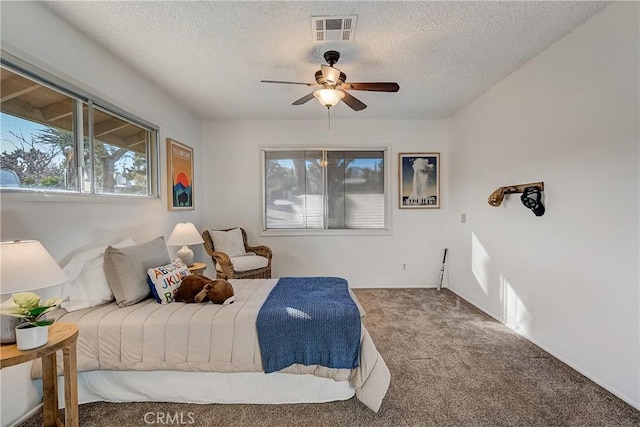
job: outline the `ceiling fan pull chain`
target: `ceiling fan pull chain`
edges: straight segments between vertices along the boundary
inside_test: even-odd
[[[330,111],[330,107],[327,106],[328,118],[328,128],[330,131],[331,127],[331,120]]]

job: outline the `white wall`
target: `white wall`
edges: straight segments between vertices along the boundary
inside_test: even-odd
[[[203,226],[211,229],[241,226],[246,229],[252,244],[266,244],[274,250],[273,273],[275,277],[290,275],[335,275],[345,277],[353,287],[423,287],[436,285],[446,235],[447,177],[447,150],[449,131],[447,121],[409,120],[368,121],[364,120],[332,121],[330,131],[325,120],[308,121],[206,121],[203,130],[205,166],[204,179],[207,184],[207,192],[216,196],[207,199],[205,207],[208,217],[203,219]],[[260,236],[261,227],[260,148],[264,146],[367,146],[390,146],[392,236],[290,236],[284,237]],[[398,209],[398,152],[441,152],[442,171],[441,179],[442,209]],[[318,104],[318,115],[324,119],[322,109]],[[407,264],[407,271],[401,271],[402,262]]]
[[[165,138],[171,137],[193,147],[195,151],[196,193],[203,183],[200,175],[201,121],[125,65],[69,27],[44,7],[34,2],[2,2],[1,31],[3,49],[122,108],[160,126],[161,166],[162,173],[161,186],[162,200],[127,200],[119,199],[106,202],[87,197],[58,197],[30,196],[2,193],[1,198],[1,240],[26,239],[38,239],[62,265],[77,248],[88,248],[117,241],[126,236],[142,241],[161,235],[168,237],[176,222],[191,220],[199,227],[202,209],[198,204],[196,211],[182,212],[167,212]],[[41,393],[31,383],[27,364],[1,370],[1,425],[8,425],[38,405]],[[198,249],[195,257],[204,258],[202,249]]]
[[[631,404],[640,406],[639,229],[639,3],[616,2],[453,116],[449,165],[450,169],[449,198],[450,286],[454,291]],[[499,186],[545,181],[546,215],[537,217],[520,203],[519,195],[507,196],[501,208],[488,205],[487,196]],[[467,213],[467,224],[460,224],[460,213]]]
[[[1,239],[39,238],[59,262],[66,260],[75,249],[111,242],[131,234],[138,241],[169,234],[176,222],[190,220],[201,228],[246,227],[252,242],[268,244],[274,251],[274,275],[343,275],[355,286],[435,286],[443,247],[450,245],[450,288],[617,394],[638,408],[639,325],[638,224],[638,3],[615,3],[457,114],[452,121],[332,121],[332,130],[326,130],[326,121],[239,121],[201,122],[136,73],[73,30],[39,4],[30,2],[2,2],[2,44],[3,48],[161,127],[162,201],[124,201],[105,203],[80,199],[23,198],[1,194]],[[263,145],[391,145],[392,235],[383,236],[338,237],[334,236],[260,237],[259,148]],[[397,202],[397,152],[434,151],[442,152],[441,210],[399,210]],[[166,211],[165,138],[170,136],[195,148],[197,211],[174,213]],[[39,398],[22,366],[1,370],[1,425],[8,425],[35,406]],[[499,185],[545,180],[547,213],[538,219],[510,195],[501,208],[490,207],[485,199]],[[468,224],[459,224],[460,212],[468,214]],[[197,249],[196,257],[203,260],[203,250]],[[408,271],[401,272],[400,264],[407,263]]]

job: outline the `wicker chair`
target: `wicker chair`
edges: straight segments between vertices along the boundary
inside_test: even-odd
[[[208,230],[202,232],[206,252],[211,256],[215,266],[218,278],[227,279],[250,279],[271,278],[271,268],[272,252],[270,248],[263,245],[253,246],[249,246],[247,240],[247,235],[244,229],[240,228],[242,234],[245,250],[247,252],[252,252],[268,259],[268,263],[266,267],[259,268],[245,271],[236,271],[230,257],[225,253],[216,251],[214,245],[213,240]],[[228,229],[220,231],[228,231],[233,229]]]

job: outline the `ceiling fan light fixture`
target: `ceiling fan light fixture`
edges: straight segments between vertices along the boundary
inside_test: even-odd
[[[313,96],[324,106],[328,108],[335,106],[338,102],[344,98],[345,94],[344,92],[339,90],[326,88],[324,89],[319,89],[313,92]]]
[[[331,66],[328,66],[322,65],[321,68],[322,73],[325,80],[328,84],[334,85],[338,83],[340,78],[340,70],[337,69]]]

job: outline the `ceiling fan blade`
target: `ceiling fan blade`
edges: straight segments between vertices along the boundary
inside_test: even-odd
[[[343,102],[351,108],[356,111],[360,111],[366,108],[368,106],[344,90],[343,92],[345,95],[342,99]]]
[[[375,91],[386,92],[399,92],[399,87],[398,83],[392,82],[375,82],[353,83],[349,82],[341,85],[342,89],[353,90]]]
[[[292,105],[301,105],[305,103],[314,98],[313,92],[293,102]]]
[[[268,83],[288,84],[293,84],[309,86],[315,86],[318,84],[316,83],[307,83],[299,82],[283,81],[265,80],[261,80],[261,82]]]

